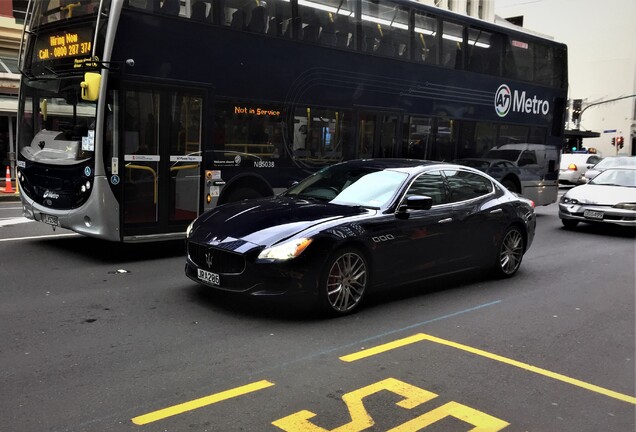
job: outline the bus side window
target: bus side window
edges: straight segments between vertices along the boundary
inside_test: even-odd
[[[232,20],[230,26],[231,28],[239,30],[244,30],[245,28],[245,13],[242,9],[238,9],[232,13]]]
[[[419,62],[423,62],[429,64],[437,64],[437,54],[438,50],[437,43],[437,19],[433,16],[423,14],[419,13],[415,13],[415,22],[413,48],[413,55],[412,59]]]
[[[463,67],[463,27],[464,26],[445,21],[443,23],[442,48],[442,65],[449,68],[462,69]]]
[[[252,32],[259,33],[265,33],[267,22],[267,12],[264,6],[260,5],[252,9],[250,21],[247,27],[247,30]]]
[[[335,19],[336,39],[336,46],[340,48],[349,48],[351,44],[350,42],[352,38],[351,31],[351,27],[349,21],[349,17],[344,15],[337,15]]]
[[[191,20],[206,22],[208,14],[207,13],[207,4],[201,0],[197,0],[192,4],[191,11]]]
[[[172,15],[176,16],[179,14],[180,10],[180,1],[178,0],[165,0],[162,5],[160,11],[163,14]]]
[[[314,9],[307,7],[302,14],[303,29],[302,30],[302,40],[310,42],[318,42],[318,40],[321,28],[321,22]]]

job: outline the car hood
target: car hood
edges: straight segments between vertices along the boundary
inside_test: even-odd
[[[212,244],[243,252],[255,246],[268,246],[319,225],[331,222],[339,222],[347,218],[354,217],[377,211],[359,207],[332,204],[319,201],[287,197],[275,197],[263,199],[242,201],[221,206],[200,216],[195,223],[190,239],[195,242]]]
[[[636,188],[589,184],[578,186],[572,189],[566,193],[566,196],[571,199],[575,199],[582,203],[586,203],[602,205],[614,205],[623,202],[636,202]]]

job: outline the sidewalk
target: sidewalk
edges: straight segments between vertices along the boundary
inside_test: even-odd
[[[5,182],[4,180],[0,180],[0,202],[9,201],[20,201],[20,196],[16,188],[12,187],[13,191],[14,192],[10,193],[5,192]],[[16,182],[12,182],[13,185]]]

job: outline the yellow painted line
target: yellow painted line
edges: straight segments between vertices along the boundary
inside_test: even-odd
[[[422,341],[427,339],[426,335],[422,334],[416,334],[416,335],[402,339],[401,339],[375,347],[363,350],[355,353],[340,357],[340,360],[347,362],[351,362],[379,354],[411,344]]]
[[[429,335],[421,333],[413,336],[402,339],[341,357],[341,361],[352,362],[404,346],[424,340],[444,345],[458,349],[532,372],[594,392],[629,403],[636,405],[636,397],[627,395],[595,385],[576,379],[525,363],[475,348]]]
[[[132,422],[137,425],[143,425],[196,409],[232,398],[243,395],[274,386],[274,383],[264,380],[232,389],[190,401],[169,407],[133,418]]]

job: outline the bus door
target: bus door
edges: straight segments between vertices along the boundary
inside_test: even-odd
[[[400,118],[399,114],[395,113],[362,111],[358,112],[357,145],[357,158],[390,158],[398,156],[396,144],[400,142],[399,138],[400,128],[398,127]]]
[[[124,163],[123,178],[122,224],[124,240],[133,240],[139,236],[158,237],[183,234],[188,224],[198,215],[201,179],[201,160],[203,93],[191,90],[144,88],[128,88],[124,90],[123,138],[124,144],[121,148]]]

